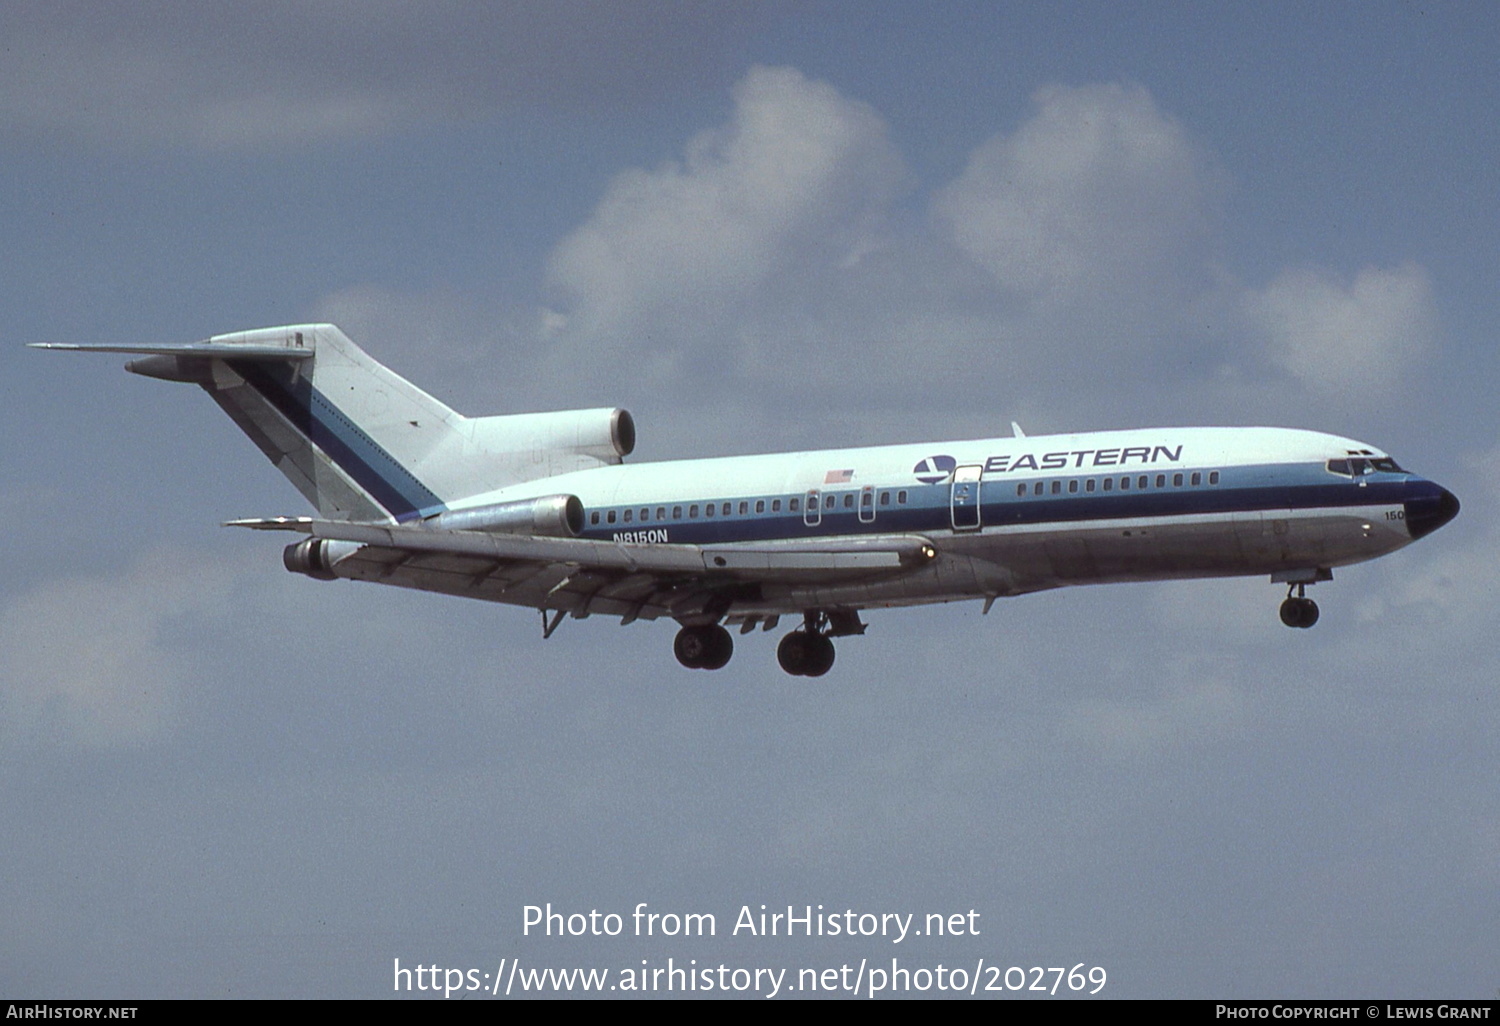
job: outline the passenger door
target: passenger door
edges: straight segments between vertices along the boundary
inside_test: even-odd
[[[981,529],[981,481],[983,470],[982,464],[955,467],[950,496],[951,523],[954,531],[972,531]]]

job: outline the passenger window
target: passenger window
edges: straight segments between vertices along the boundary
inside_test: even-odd
[[[797,512],[799,508],[800,499],[795,497],[788,500],[788,508],[789,512]]]
[[[1055,495],[1060,494],[1061,488],[1061,481],[1051,481],[1051,494]]]
[[[607,513],[607,523],[612,524],[616,522],[616,510],[609,510]]]
[[[725,502],[722,507],[721,512],[723,515],[727,516],[731,514],[731,503]]]
[[[772,502],[772,513],[780,512],[781,508],[781,499],[773,499]]]
[[[649,508],[642,508],[639,513],[639,519],[643,522],[649,521]]]
[[[627,523],[631,522],[633,513],[632,509],[626,509],[623,513],[623,521]]]
[[[906,504],[908,500],[908,494],[906,490],[899,490],[897,496],[897,500],[898,504]]]
[[[1163,473],[1156,476],[1155,487],[1162,488],[1166,486],[1166,477]]]
[[[656,520],[661,521],[666,519],[666,512],[665,507],[658,507],[656,511]]]
[[[1220,472],[1214,471],[1209,473],[1209,485],[1218,485],[1220,478]]]
[[[1016,493],[1018,497],[1025,496],[1027,489],[1025,483],[1019,483],[1016,488]]]
[[[1079,481],[1075,479],[1068,482],[1068,489],[1069,493],[1077,493],[1079,489]]]
[[[681,506],[673,506],[672,517],[674,520],[678,520],[682,518],[682,513],[683,511]]]
[[[1173,474],[1173,487],[1181,487],[1183,484],[1183,474],[1179,473]]]
[[[1088,479],[1085,483],[1085,492],[1094,492],[1096,483],[1094,479]]]
[[[713,517],[715,514],[715,504],[709,503],[705,505],[704,513],[708,517]]]
[[[1031,495],[1041,495],[1043,489],[1047,487],[1043,482],[1039,481],[1037,483],[1031,486]]]
[[[825,496],[824,508],[829,509],[835,508],[836,497],[832,495]]]
[[[1130,486],[1130,477],[1122,477],[1120,480],[1120,490],[1128,490]]]
[[[1112,490],[1113,484],[1113,479],[1109,478],[1105,478],[1103,481],[1103,490],[1108,491]]]
[[[1138,489],[1147,489],[1149,484],[1149,475],[1141,475],[1137,482]]]
[[[879,503],[882,506],[886,506],[890,505],[891,495],[889,491],[881,491]]]
[[[590,514],[590,521],[591,525],[598,525],[600,521],[600,515],[598,511],[592,511]]]
[[[761,514],[765,512],[765,500],[756,500],[755,511],[757,514]]]
[[[744,515],[748,513],[748,501],[741,501],[739,505],[739,514]]]
[[[1200,472],[1193,472],[1191,475],[1191,486],[1199,486],[1202,482],[1202,476]]]
[[[854,497],[853,493],[846,493],[843,498],[843,506],[847,509],[852,509],[854,505]]]
[[[689,507],[689,511],[688,515],[690,519],[698,517],[699,511],[699,507],[696,503]]]

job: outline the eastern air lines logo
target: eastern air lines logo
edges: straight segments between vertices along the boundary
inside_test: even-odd
[[[946,480],[956,466],[956,459],[947,455],[935,455],[922,460],[913,468],[913,472],[919,482],[926,484],[936,484]]]

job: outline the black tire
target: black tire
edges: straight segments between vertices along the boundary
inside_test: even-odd
[[[810,636],[801,630],[788,633],[778,645],[777,657],[780,667],[787,673],[794,676],[806,675],[806,670],[809,660],[809,649],[806,641]]]
[[[701,628],[706,642],[706,649],[698,667],[706,670],[719,670],[728,663],[733,653],[733,640],[728,631],[721,626],[714,625]]]
[[[1280,619],[1286,627],[1296,628],[1301,626],[1302,613],[1298,599],[1289,597],[1280,605]]]
[[[1319,619],[1319,608],[1313,600],[1305,598],[1292,598],[1288,597],[1282,604],[1280,608],[1280,616],[1283,623],[1289,627],[1304,629],[1312,627]]]
[[[807,635],[808,662],[803,672],[807,677],[819,677],[827,673],[834,664],[836,654],[835,647],[830,639],[820,634]]]
[[[674,655],[683,666],[690,669],[716,670],[726,665],[733,653],[733,641],[727,630],[718,625],[699,625],[681,628],[674,640]]]
[[[1320,613],[1318,606],[1312,599],[1303,599],[1299,600],[1303,606],[1302,619],[1299,626],[1304,629],[1313,627],[1318,621]]]
[[[697,669],[702,667],[704,658],[707,652],[707,642],[699,627],[682,627],[674,639],[674,654],[683,667]]]

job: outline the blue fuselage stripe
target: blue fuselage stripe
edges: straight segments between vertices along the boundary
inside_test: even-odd
[[[227,364],[300,432],[321,449],[337,467],[400,522],[416,519],[444,509],[442,501],[294,369],[288,365],[234,360]]]
[[[1307,483],[1181,486],[1172,488],[1017,497],[1012,489],[1002,498],[993,497],[1005,485],[984,482],[980,517],[985,528],[1056,524],[1084,524],[1090,521],[1160,518],[1390,505],[1436,496],[1442,490],[1430,481],[1403,475],[1359,485],[1347,480]],[[618,535],[658,535],[631,540],[697,544],[913,532],[928,533],[952,529],[948,483],[929,486],[876,486],[892,493],[903,487],[909,492],[908,504],[878,506],[873,521],[861,521],[856,508],[839,507],[822,510],[818,524],[806,524],[803,511],[703,517],[702,506],[729,501],[736,510],[741,499],[700,499],[700,516],[693,518],[624,522],[622,506],[615,506],[616,523],[587,524],[583,537],[611,540]],[[667,503],[640,502],[630,505],[631,510],[680,507],[685,511],[694,503],[677,499]],[[1256,468],[1258,477],[1268,468]]]

